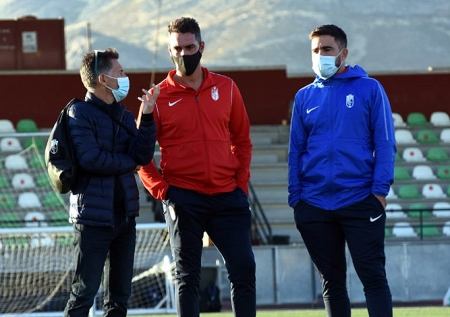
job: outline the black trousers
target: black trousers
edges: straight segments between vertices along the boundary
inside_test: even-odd
[[[183,317],[199,317],[199,288],[201,273],[201,257],[203,245],[202,239],[205,230],[224,259],[231,285],[231,293],[232,305],[235,316],[240,317],[256,317],[255,262],[251,244],[250,230],[251,224],[251,214],[247,197],[243,190],[238,188],[232,192],[209,196],[192,191],[171,186],[169,190],[169,200],[164,201],[164,213],[169,230],[172,253],[176,266],[176,297],[178,316]]]
[[[386,216],[383,206],[373,194],[362,201],[353,205],[340,209],[331,211],[318,208],[301,201],[294,207],[295,222],[313,262],[320,274],[322,281],[324,303],[329,317],[347,317],[351,316],[350,302],[348,297],[346,283],[346,268],[345,245],[346,242],[357,274],[363,284],[367,307],[370,317],[392,317],[392,299],[385,271],[384,235]]]
[[[136,240],[136,223],[134,218],[126,219],[124,214],[116,214],[115,228],[98,227],[76,224],[74,226],[74,260],[76,264],[76,268],[72,283],[70,297],[64,312],[64,317],[87,317],[101,282],[102,275],[104,271],[104,297],[103,308],[105,317],[125,317],[127,313],[127,302],[131,294],[131,282],[133,273],[134,255]]]

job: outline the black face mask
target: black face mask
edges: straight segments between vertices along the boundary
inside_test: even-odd
[[[173,62],[177,69],[178,70],[185,75],[188,76],[192,75],[199,63],[202,56],[202,55],[199,49],[195,54],[191,55],[175,56],[171,55],[172,62]]]

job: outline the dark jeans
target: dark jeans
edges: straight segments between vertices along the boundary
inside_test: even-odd
[[[105,227],[97,227],[78,224],[74,225],[74,258],[76,265],[75,274],[73,278],[70,297],[64,312],[64,317],[87,317],[101,282],[102,274],[104,272],[104,316],[111,317],[125,317],[127,313],[127,302],[131,294],[131,281],[133,273],[134,255],[136,240],[136,223],[134,218],[127,220],[123,214],[117,214],[115,228]]]
[[[169,230],[172,252],[176,265],[176,298],[179,317],[199,317],[199,288],[201,273],[202,235],[205,230],[224,259],[231,285],[231,293],[232,305],[235,316],[240,317],[256,317],[255,263],[250,236],[251,214],[247,197],[243,190],[238,188],[232,192],[209,196],[200,194],[196,192],[171,186],[169,190],[169,200],[164,202],[164,211]]]
[[[350,304],[346,286],[346,268],[345,245],[346,241],[357,274],[363,284],[367,307],[370,317],[392,317],[392,299],[385,272],[384,234],[386,217],[384,208],[375,196],[371,195],[362,201],[353,205],[341,209],[330,211],[317,208],[301,201],[295,207],[294,212],[296,224],[313,262],[321,275],[323,290],[324,303],[329,317],[347,317],[351,316]]]

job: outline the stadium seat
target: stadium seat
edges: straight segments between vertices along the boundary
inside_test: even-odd
[[[450,165],[443,165],[439,166],[436,174],[439,179],[450,179]]]
[[[405,212],[403,210],[400,204],[394,203],[388,203],[385,208],[386,213],[386,217],[390,219],[401,218],[406,218],[407,216]]]
[[[65,211],[59,211],[52,213],[50,216],[50,225],[53,226],[69,226],[70,224],[68,220],[69,217],[67,212]]]
[[[36,149],[40,150],[44,150],[45,149],[45,145],[43,140],[40,138],[36,137],[32,137],[24,140],[23,145],[23,147],[27,149],[33,145],[34,145]]]
[[[407,125],[410,126],[425,126],[429,125],[429,123],[426,117],[423,113],[419,112],[412,112],[407,115]]]
[[[48,224],[45,220],[45,216],[42,212],[32,211],[26,214],[24,218],[25,223],[25,227],[46,227],[49,225]]]
[[[411,178],[411,176],[406,168],[402,166],[395,166],[394,169],[394,180],[410,180]]]
[[[23,150],[23,148],[18,138],[14,137],[5,137],[1,139],[0,144],[0,150],[4,152],[18,152],[22,150]]]
[[[16,203],[15,200],[11,194],[7,193],[0,193],[0,209],[9,209],[14,208],[16,207]]]
[[[431,209],[426,207],[426,205],[422,203],[412,203],[411,205],[410,203],[407,213],[408,217],[413,218],[429,218],[433,216]]]
[[[47,173],[42,173],[37,176],[36,181],[38,187],[46,187],[51,186],[50,178],[49,177]]]
[[[398,197],[404,199],[412,199],[421,198],[421,196],[416,186],[411,184],[405,184],[407,185],[402,185],[398,187],[397,193]]]
[[[30,246],[33,247],[52,247],[54,246],[54,242],[50,235],[47,233],[41,233],[37,234],[33,234],[30,240]]]
[[[432,214],[437,217],[442,218],[450,217],[450,204],[449,202],[445,202],[441,201],[443,202],[438,202],[434,203],[433,208]]]
[[[0,174],[0,188],[4,189],[5,188],[9,188],[10,186],[8,179],[7,180],[6,176]]]
[[[72,246],[73,244],[73,237],[71,234],[59,233],[55,235],[54,239],[55,241],[58,246]]]
[[[399,162],[403,161],[403,160],[398,152],[396,152],[395,157],[395,162]]]
[[[415,237],[418,235],[417,234],[414,230],[414,229],[409,222],[398,222],[394,224],[393,230],[392,232],[395,237]]]
[[[9,212],[7,213],[0,213],[0,228],[17,228],[22,227],[22,222],[18,216],[18,215],[14,213]]]
[[[4,239],[4,245],[9,248],[19,248],[19,249],[28,247],[28,240],[26,236],[21,235],[18,235],[14,236],[8,236],[8,237]]]
[[[442,235],[442,234],[436,225],[432,223],[426,222],[422,222],[422,225],[420,226],[416,229],[416,233],[420,236],[425,237],[438,237]]]
[[[396,128],[402,127],[406,127],[406,121],[405,123],[402,117],[399,113],[392,113],[393,121],[395,129]]]
[[[419,143],[439,143],[440,141],[437,135],[433,130],[425,129],[419,131],[416,138]]]
[[[43,154],[37,154],[32,156],[29,162],[29,166],[33,168],[44,168],[46,167],[45,158]]]
[[[36,123],[33,119],[23,118],[25,119],[20,119],[17,123],[16,128],[17,132],[24,133],[28,133],[39,132],[39,130]]]
[[[445,143],[450,143],[450,128],[444,128],[446,129],[442,129],[440,133],[440,140]]]
[[[445,161],[449,160],[449,157],[445,149],[446,148],[438,147],[432,147],[434,148],[430,148],[427,152],[426,158],[430,161]]]
[[[37,194],[33,192],[24,192],[19,195],[18,200],[18,206],[21,208],[40,208],[43,206],[42,205]]]
[[[449,221],[445,222],[445,223],[443,227],[443,234],[447,236],[450,236],[450,221]]]
[[[421,149],[420,149],[416,147],[408,147],[403,150],[403,152],[402,156],[405,161],[410,162],[422,162],[426,161],[426,158],[424,157],[422,152]]]
[[[445,193],[443,191],[442,187],[438,184],[428,183],[430,184],[425,184],[422,189],[422,195],[426,198],[441,198],[446,197]]]
[[[449,115],[445,112],[439,111],[435,111],[437,112],[433,112],[430,117],[430,123],[434,125],[435,126],[450,126],[450,119]]]
[[[411,131],[404,129],[398,129],[396,130],[395,131],[395,138],[397,143],[400,144],[417,143],[412,134]]]
[[[22,189],[33,188],[36,186],[34,182],[33,178],[30,174],[26,173],[17,173],[19,174],[15,174],[12,178],[12,184],[14,188],[18,189]]]
[[[392,237],[392,233],[389,228],[385,227],[385,239],[391,238]]]
[[[23,169],[28,169],[28,165],[24,157],[18,154],[14,154],[6,157],[5,162],[5,167],[8,169],[14,170]]]
[[[398,197],[395,193],[392,187],[391,187],[387,196],[386,195],[386,199],[397,199]]]
[[[412,174],[415,179],[427,180],[428,179],[436,179],[436,176],[435,176],[431,167],[427,165],[417,165],[415,166],[414,166]]]
[[[1,119],[0,122],[0,133],[15,133],[16,131],[16,130],[13,124],[10,120],[6,119]]]
[[[47,207],[60,207],[64,206],[64,201],[63,203],[62,197],[54,192],[50,192],[46,194],[43,199],[43,205]]]

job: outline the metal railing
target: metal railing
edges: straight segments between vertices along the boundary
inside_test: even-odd
[[[269,222],[261,205],[254,189],[250,181],[249,184],[249,201],[252,213],[252,239],[254,244],[264,244],[264,245],[272,243],[272,230]]]

